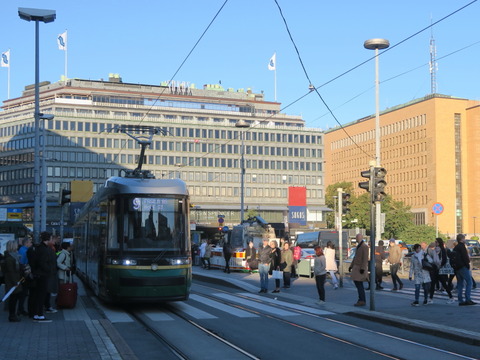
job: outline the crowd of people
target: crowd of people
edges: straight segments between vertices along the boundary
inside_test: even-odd
[[[11,240],[7,242],[2,261],[2,269],[5,285],[5,300],[9,315],[7,319],[11,322],[20,322],[22,316],[28,317],[37,323],[51,322],[44,313],[57,313],[56,300],[59,284],[67,282],[67,273],[73,270],[74,262],[72,256],[72,246],[70,242],[60,243],[60,238],[48,232],[41,232],[39,244],[33,244],[32,239],[28,237],[24,238],[20,247],[16,240]]]
[[[438,238],[430,244],[424,242],[413,245],[413,253],[410,258],[409,280],[413,282],[415,290],[414,300],[411,305],[420,306],[420,293],[423,288],[423,305],[433,304],[435,291],[445,291],[448,296],[447,304],[455,303],[453,281],[457,277],[457,294],[459,306],[476,305],[471,296],[471,291],[476,285],[471,273],[471,267],[469,255],[465,243],[465,235],[459,234],[453,249],[447,249],[443,240]],[[280,246],[276,240],[265,238],[257,250],[251,240],[245,250],[245,263],[250,273],[258,269],[260,280],[260,288],[259,293],[268,293],[269,276],[274,279],[275,287],[272,292],[277,293],[281,291],[280,283],[283,279],[283,288],[288,289],[291,285],[291,279],[296,276],[296,266],[300,259],[301,249],[297,246],[292,247],[287,239]],[[375,290],[383,290],[383,268],[382,264],[387,257],[393,285],[392,291],[398,291],[403,289],[404,281],[397,275],[406,253],[395,239],[389,239],[388,254],[385,252],[384,243],[381,239],[374,248],[375,260]],[[358,298],[354,306],[367,306],[365,291],[371,289],[369,268],[370,250],[371,245],[366,243],[362,234],[357,234],[355,253],[349,268],[350,276],[357,290]],[[338,289],[339,283],[336,274],[338,270],[336,258],[336,252],[334,244],[330,240],[325,248],[318,246],[314,247],[315,253],[313,271],[320,304],[325,303],[325,284],[328,274],[331,280],[333,289]],[[211,248],[207,241],[203,241],[200,247],[200,254],[204,268],[210,268],[209,260]],[[231,255],[231,250],[228,246],[228,261]],[[229,267],[225,267],[225,272],[230,272]],[[367,282],[367,289],[363,286]]]

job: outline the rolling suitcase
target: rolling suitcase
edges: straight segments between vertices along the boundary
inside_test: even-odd
[[[67,273],[67,282],[63,284],[59,284],[59,288],[57,298],[57,307],[61,308],[70,309],[76,306],[78,288],[76,282],[73,282],[73,276],[70,270]]]

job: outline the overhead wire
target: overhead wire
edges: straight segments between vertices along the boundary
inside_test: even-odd
[[[374,59],[376,57],[373,56],[338,75],[317,87],[310,88],[308,92],[299,97],[285,106],[281,107],[280,112],[286,109],[305,98],[313,92],[315,92],[334,119],[355,145],[368,156],[373,157],[363,150],[351,137],[339,121],[318,90],[330,83],[344,76]],[[430,28],[478,1],[474,0],[469,3],[436,21],[381,52],[378,56],[400,45]],[[168,83],[171,83],[188,59],[213,23],[229,0],[225,1],[210,22],[192,48],[171,77]],[[276,0],[274,0],[277,6],[286,28],[288,34],[297,54],[300,63],[306,77],[309,82],[309,86],[313,84],[307,71],[297,46],[294,40],[280,6]],[[166,88],[164,88],[139,122],[138,125],[142,123],[150,112],[166,90]],[[272,114],[252,124],[245,132],[253,130],[256,126],[266,122],[270,119],[275,117],[276,114]],[[225,142],[215,145],[214,151],[221,147],[226,145],[237,138],[232,138]],[[213,151],[208,151],[197,159],[201,159],[210,155]],[[191,165],[191,163],[179,165],[183,167]],[[117,159],[123,148],[116,155],[115,159]],[[452,53],[438,59],[439,60],[454,53]],[[175,171],[169,171],[170,174]]]

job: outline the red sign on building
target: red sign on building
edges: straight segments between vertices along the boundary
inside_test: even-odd
[[[288,206],[305,206],[307,205],[306,200],[306,187],[289,187],[288,190]]]

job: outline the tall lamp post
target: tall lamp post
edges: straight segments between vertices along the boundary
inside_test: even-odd
[[[34,220],[34,242],[39,244],[39,235],[41,223],[40,206],[40,197],[41,193],[40,186],[40,119],[42,115],[39,110],[39,22],[49,23],[54,21],[56,17],[56,12],[52,10],[25,8],[18,8],[18,14],[20,18],[26,21],[35,21],[35,97],[34,122],[35,126],[34,141]]]
[[[379,98],[379,68],[378,53],[379,49],[385,49],[389,47],[389,41],[385,39],[376,38],[374,39],[367,40],[363,43],[365,48],[371,50],[375,50],[375,87],[376,109],[375,132],[375,158],[376,162],[375,166],[380,167],[381,160],[380,151],[380,121]],[[376,201],[375,217],[376,231],[375,238],[379,241],[381,238],[381,229],[380,225],[381,213],[381,207],[380,202]],[[376,246],[372,243],[372,247]]]
[[[245,153],[244,136],[245,131],[242,130],[240,134],[241,136],[241,161],[240,165],[241,169],[241,189],[240,220],[240,224],[242,224],[244,219],[244,187],[245,165],[245,161],[244,157]],[[250,124],[244,120],[240,119],[235,123],[235,127],[240,128],[249,128]]]

